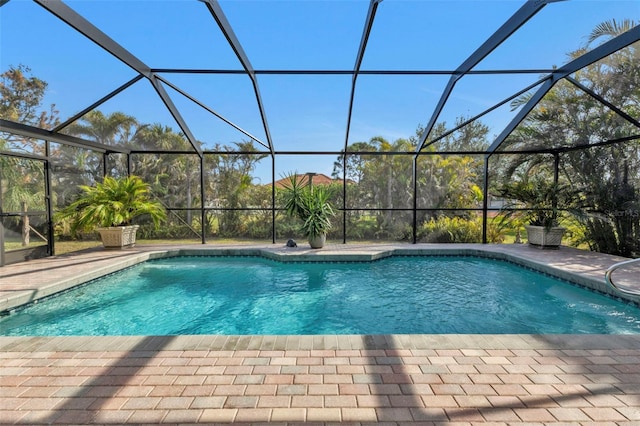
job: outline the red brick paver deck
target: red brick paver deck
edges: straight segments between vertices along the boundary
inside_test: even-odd
[[[346,423],[492,425],[640,425],[640,335],[368,335],[268,336],[22,337],[0,337],[0,424],[222,424],[232,422],[250,424]],[[134,251],[113,253],[95,251],[75,256],[47,259],[0,269],[0,288],[7,301],[19,300],[26,291],[31,298],[48,293],[52,284],[73,281],[112,267],[114,258],[126,263],[146,250],[142,247]],[[566,250],[550,253],[517,248],[529,260],[593,278],[616,259]]]
[[[274,422],[289,423],[312,422],[395,423],[518,424],[626,425],[640,424],[640,336],[636,336],[392,335],[376,336],[239,336],[0,338],[2,349],[0,420],[5,424],[84,424]]]

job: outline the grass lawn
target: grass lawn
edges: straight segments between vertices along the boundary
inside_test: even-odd
[[[94,240],[60,241],[55,241],[55,255],[61,255],[73,252],[102,246],[101,242],[98,238]],[[137,245],[193,245],[200,244],[202,241],[195,239],[137,239]],[[240,239],[223,239],[209,238],[208,244],[234,244],[263,243],[268,244],[271,240],[260,240],[252,241]],[[18,250],[24,248],[19,241],[5,241],[5,251]],[[513,244],[515,240],[515,232],[505,232],[503,244]],[[385,242],[381,241],[352,240],[347,243],[358,244],[379,244]],[[43,245],[43,241],[34,241],[26,248],[31,248]],[[588,250],[587,246],[584,244],[577,248]],[[526,235],[522,235],[523,242],[526,242]],[[390,243],[395,241],[386,241]],[[568,240],[563,243],[567,244]]]

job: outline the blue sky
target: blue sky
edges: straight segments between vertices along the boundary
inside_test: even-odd
[[[220,0],[220,4],[255,69],[304,69],[353,70],[369,2],[365,0],[278,0]],[[385,0],[380,4],[362,65],[362,70],[453,70],[525,2],[513,0],[490,1],[476,0]],[[29,0],[12,0],[0,9],[0,70],[20,64],[28,65],[36,76],[50,83],[46,103],[55,103],[63,120],[135,76],[134,72]],[[240,65],[203,3],[196,0],[166,1],[73,0],[65,2],[152,68],[188,68],[241,69]],[[276,151],[337,151],[344,147],[351,77],[346,75],[296,76],[259,75],[258,81]],[[520,30],[476,67],[483,70],[500,69],[549,68],[566,62],[566,53],[583,46],[592,27],[607,19],[640,19],[640,0],[571,0],[549,4]],[[379,135],[391,140],[414,135],[417,125],[427,123],[449,76],[359,76],[349,142],[363,141]],[[266,140],[249,78],[242,75],[191,75],[167,74],[163,76],[258,138]],[[451,124],[456,117],[476,114],[538,79],[538,74],[525,75],[465,76],[457,85],[439,119]],[[143,80],[99,108],[105,112],[122,111],[137,117],[141,122],[160,123],[179,129],[148,82]],[[208,114],[172,90],[168,90],[196,137],[210,146],[246,139],[243,135]],[[330,173],[335,155],[322,159],[287,157],[276,164],[277,175],[294,170]],[[498,134],[514,114],[503,107],[486,117],[492,136]],[[262,179],[268,179],[269,161],[258,172]]]

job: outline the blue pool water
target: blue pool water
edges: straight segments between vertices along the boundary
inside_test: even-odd
[[[21,309],[0,319],[0,330],[3,335],[170,335],[197,334],[291,334],[514,333],[606,333],[613,334],[640,333],[640,308],[505,262],[472,257],[395,257],[368,263],[282,263],[257,257],[178,257],[146,262]]]

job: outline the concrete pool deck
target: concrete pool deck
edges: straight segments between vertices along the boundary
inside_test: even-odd
[[[513,424],[640,425],[640,335],[327,335],[319,336],[156,336],[104,337],[0,337],[0,424],[135,424],[295,423],[482,424],[507,425]],[[0,301],[4,310],[148,258],[186,250],[226,254],[259,252],[285,260],[287,256],[301,256],[305,260],[350,256],[352,261],[395,254],[471,254],[480,250],[491,257],[517,259],[519,263],[589,285],[601,285],[606,268],[622,259],[563,247],[554,252],[519,245],[331,245],[320,251],[274,245],[228,246],[141,246],[125,251],[90,250],[71,255],[40,259],[0,268]],[[620,284],[639,289],[637,270],[627,270],[617,276]]]

